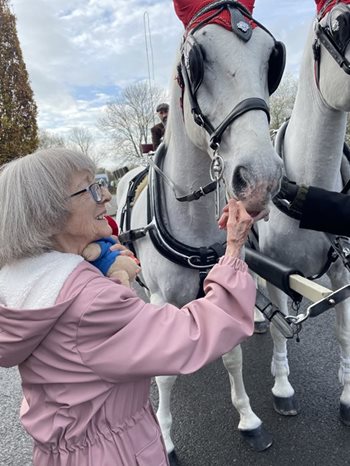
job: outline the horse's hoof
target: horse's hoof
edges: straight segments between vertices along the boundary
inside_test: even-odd
[[[168,458],[169,464],[171,466],[179,466],[179,462],[176,454],[174,450],[168,454]]]
[[[343,424],[348,427],[350,427],[350,406],[348,406],[342,403],[340,403],[340,419]]]
[[[254,322],[254,333],[257,334],[263,334],[267,332],[269,328],[269,322],[265,320],[266,321],[258,321]]]
[[[257,428],[252,430],[239,430],[243,438],[249,445],[253,450],[258,452],[263,451],[267,449],[272,445],[273,441],[272,435],[261,425]]]
[[[299,411],[299,407],[296,399],[294,395],[290,397],[285,398],[281,397],[278,397],[273,395],[273,405],[276,412],[284,416],[293,416],[297,415]]]

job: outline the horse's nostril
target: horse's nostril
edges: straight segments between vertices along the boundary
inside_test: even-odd
[[[241,192],[247,187],[248,183],[248,176],[246,168],[242,166],[238,166],[234,171],[233,178],[233,185],[235,192]]]

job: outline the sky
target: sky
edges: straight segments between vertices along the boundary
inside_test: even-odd
[[[38,109],[38,127],[62,136],[75,127],[85,127],[97,135],[96,123],[102,117],[107,104],[112,102],[125,86],[149,78],[145,40],[145,23],[149,26],[153,55],[153,67],[151,73],[155,85],[168,89],[176,52],[180,42],[183,26],[175,14],[172,0],[10,0],[11,11],[16,15],[18,35]],[[297,76],[306,35],[315,13],[315,4],[313,0],[256,0],[254,17],[268,28],[278,40],[283,40],[287,49],[287,71]]]

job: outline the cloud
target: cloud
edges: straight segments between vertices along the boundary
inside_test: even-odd
[[[32,86],[39,109],[39,125],[49,129],[56,129],[62,125],[71,126],[77,122],[77,113],[87,111],[89,102],[91,106],[90,117],[96,118],[99,108],[118,94],[121,85],[149,77],[145,47],[144,24],[146,9],[148,13],[152,41],[155,77],[160,86],[167,86],[172,65],[169,57],[174,56],[177,40],[180,36],[181,27],[173,12],[172,2],[126,0],[62,0],[55,2],[48,0],[37,0],[33,3],[26,0],[12,0],[13,10],[17,17],[17,27],[25,62],[30,76]],[[89,114],[81,113],[82,121],[87,122]]]
[[[149,78],[145,42],[145,22],[150,27],[153,56],[153,69],[156,82],[159,86],[168,87],[176,53],[182,33],[182,25],[175,15],[172,0],[56,0],[12,0],[12,6],[17,18],[17,29],[24,57],[39,110],[39,125],[43,128],[57,131],[65,131],[74,126],[86,126],[94,129],[97,121],[101,117],[106,104],[118,95],[122,87],[131,82]],[[272,31],[276,38],[286,43],[288,53],[287,69],[297,72],[304,40],[315,9],[314,3],[295,0],[279,2],[275,0],[259,0],[254,11],[254,16]]]

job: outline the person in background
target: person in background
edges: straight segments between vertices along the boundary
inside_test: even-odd
[[[157,106],[156,111],[161,122],[157,124],[151,128],[152,142],[154,151],[156,150],[162,141],[165,131],[166,125],[169,109],[169,105],[166,103],[161,103]]]
[[[24,395],[21,412],[23,426],[33,439],[33,466],[127,466],[168,464],[167,454],[149,396],[151,377],[159,375],[191,373],[229,351],[253,333],[253,310],[255,302],[255,285],[240,254],[253,221],[240,202],[231,199],[219,222],[220,227],[227,230],[226,253],[210,271],[204,283],[205,297],[191,302],[180,309],[170,304],[156,305],[144,302],[129,288],[107,278],[95,267],[83,259],[81,253],[88,244],[111,234],[112,230],[106,219],[106,204],[112,196],[104,185],[95,181],[94,163],[84,154],[63,148],[50,148],[19,158],[3,166],[0,173],[0,367],[18,366]]]
[[[274,199],[274,202],[281,211],[299,221],[300,228],[326,232],[332,234],[350,236],[350,195],[330,191],[316,187],[311,186],[299,185],[285,177],[283,177],[280,191]]]

